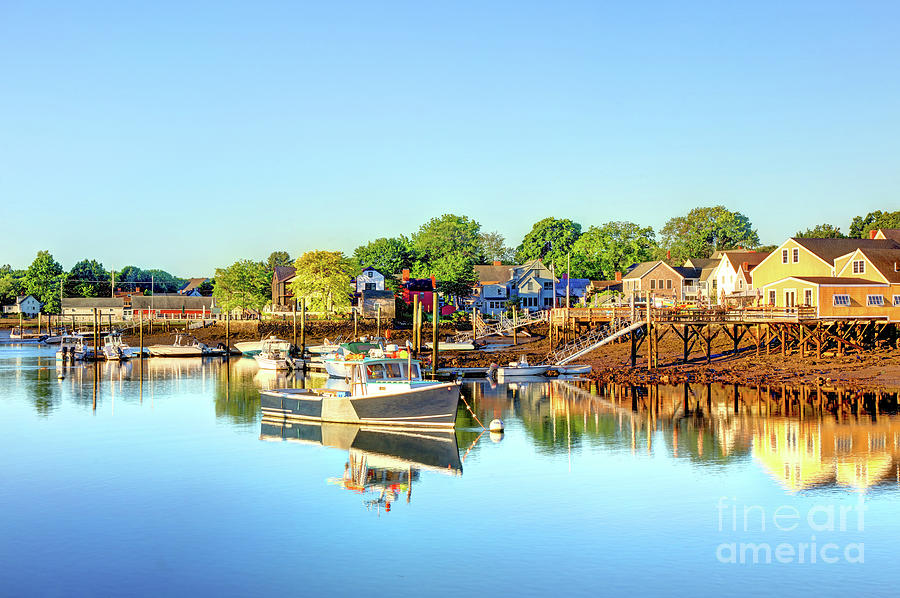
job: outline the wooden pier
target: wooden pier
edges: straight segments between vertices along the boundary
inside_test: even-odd
[[[695,348],[702,347],[707,363],[712,360],[712,342],[721,336],[728,339],[731,353],[749,349],[758,355],[779,352],[783,356],[797,351],[802,358],[813,357],[820,360],[827,352],[841,357],[848,352],[861,352],[887,345],[898,347],[900,340],[896,324],[883,317],[836,319],[820,319],[814,307],[774,308],[770,307],[722,308],[662,308],[639,306],[602,308],[554,308],[548,317],[553,348],[557,350],[600,327],[616,322],[644,323],[618,342],[631,342],[631,366],[636,366],[638,350],[647,342],[648,367],[652,369],[659,366],[659,343],[670,333],[680,341],[682,363],[686,363]]]

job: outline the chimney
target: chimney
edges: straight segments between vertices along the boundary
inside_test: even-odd
[[[875,239],[878,232],[878,230],[874,229],[869,231],[869,238],[870,240],[874,240]]]
[[[749,262],[743,262],[742,265],[742,270],[746,272],[749,272]]]
[[[432,286],[432,290],[436,290],[436,279],[434,275],[432,275],[431,278]]]
[[[407,283],[410,279],[410,270],[408,269],[403,269],[402,272],[402,281]]]
[[[615,273],[615,278],[616,282],[621,282],[622,280],[622,272],[618,271],[616,272]]]
[[[671,251],[669,250],[667,250],[666,257],[667,260],[671,260]]]
[[[501,266],[502,264],[500,260],[494,260],[492,264],[494,266]]]

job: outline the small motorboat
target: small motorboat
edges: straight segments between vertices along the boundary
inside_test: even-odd
[[[291,345],[288,341],[284,341],[273,336],[261,342],[261,351],[254,357],[260,369],[273,370],[287,370],[293,368],[293,363],[290,357],[290,351]]]
[[[101,350],[107,360],[112,361],[127,360],[133,358],[133,349],[123,340],[121,332],[117,331],[113,331],[108,333],[104,339],[104,344]]]
[[[561,375],[582,375],[590,373],[593,367],[589,365],[557,365],[552,368]]]
[[[209,350],[207,346],[196,339],[189,337],[186,339],[185,335],[177,334],[174,343],[170,345],[153,345],[147,348],[150,354],[157,357],[198,357],[207,354]]]
[[[439,341],[438,346],[440,351],[463,351],[474,350],[475,346],[472,342],[461,342]],[[430,351],[433,347],[433,342],[425,342],[424,347]]]
[[[85,348],[82,336],[73,334],[62,336],[60,342],[60,346],[56,353],[56,360],[69,361],[80,360],[84,359],[85,352]]]
[[[407,428],[454,428],[460,392],[458,382],[446,383],[422,380],[420,363],[416,360],[384,357],[349,361],[349,390],[305,389],[287,388],[260,392],[261,409],[264,417],[287,420],[305,420],[366,425],[380,425],[403,426]]]
[[[539,365],[533,366],[528,363],[526,356],[522,355],[518,362],[510,362],[509,365],[497,368],[497,374],[498,378],[504,378],[522,376],[538,376],[545,375],[551,367],[550,365]]]

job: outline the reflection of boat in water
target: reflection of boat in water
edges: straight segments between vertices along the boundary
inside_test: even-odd
[[[263,418],[260,439],[290,441],[335,448],[349,451],[348,459],[342,478],[329,478],[329,482],[360,494],[373,493],[378,497],[366,502],[367,507],[384,507],[387,512],[401,493],[406,493],[407,503],[411,498],[412,482],[419,480],[419,471],[424,470],[453,475],[462,475],[462,467],[455,433],[451,431],[431,430],[400,432],[383,428],[370,428],[347,424],[325,423],[290,423]]]
[[[589,365],[558,365],[551,368],[556,371],[561,375],[582,375],[590,373],[593,367]]]
[[[367,358],[363,361],[348,362],[350,392],[324,389],[282,389],[260,392],[261,409],[265,416],[296,420],[307,420],[416,427],[453,427],[456,419],[456,410],[460,394],[458,384],[427,381],[422,379],[418,362],[399,358]]]
[[[294,441],[365,453],[372,463],[378,462],[384,466],[396,466],[400,468],[414,467],[459,475],[462,471],[455,432],[451,430],[430,430],[400,431],[388,428],[335,423],[305,422],[288,422],[264,417],[261,426],[261,439]]]

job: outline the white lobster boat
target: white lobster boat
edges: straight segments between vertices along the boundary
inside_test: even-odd
[[[260,392],[261,409],[264,417],[287,420],[305,420],[366,425],[387,425],[411,428],[452,428],[455,423],[460,392],[458,382],[444,383],[423,380],[418,362],[410,359],[390,358],[367,358],[349,363],[349,391],[340,390],[287,388]]]
[[[174,343],[170,345],[153,345],[147,348],[149,352],[152,356],[161,357],[195,357],[202,356],[208,352],[208,346],[195,339],[184,340],[185,336],[177,333]]]
[[[254,357],[260,369],[271,370],[287,370],[292,368],[292,361],[290,357],[290,351],[291,345],[287,340],[286,342],[273,336],[261,342],[261,347],[260,352]]]

